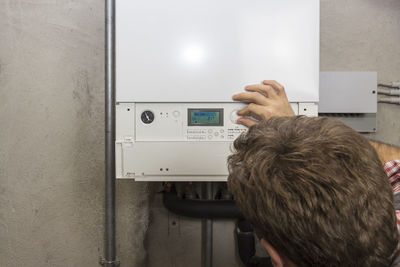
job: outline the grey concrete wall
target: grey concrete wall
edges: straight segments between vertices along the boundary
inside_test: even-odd
[[[321,70],[366,71],[378,71],[378,82],[400,81],[400,1],[396,0],[321,0]],[[400,109],[400,105],[378,104],[378,133],[369,137],[400,146],[400,120],[398,116]]]
[[[104,1],[88,0],[59,0],[55,1],[41,0],[0,0],[0,266],[10,267],[65,266],[98,266],[99,258],[103,255],[104,151],[104,93],[104,40]],[[147,201],[146,184],[137,184],[131,181],[118,182],[118,237],[119,259],[127,266],[142,266],[145,253],[143,246],[144,233],[147,226]]]
[[[103,80],[104,28],[103,1],[87,0],[0,0],[0,266],[98,266],[97,262],[103,254],[103,205],[104,199],[103,150]],[[378,71],[379,81],[400,80],[400,0],[321,0],[321,70],[363,70]],[[117,190],[118,254],[123,266],[144,266],[146,252],[143,243],[148,223],[148,204],[152,206],[150,229],[145,242],[148,250],[147,266],[200,266],[200,222],[177,217],[167,213],[160,204],[159,195],[152,195],[149,203],[147,184],[119,180]],[[215,222],[214,266],[240,266],[235,254],[232,222]],[[379,104],[378,132],[373,138],[399,145],[400,120],[395,116],[399,113],[399,106]],[[179,222],[170,227],[172,220]]]

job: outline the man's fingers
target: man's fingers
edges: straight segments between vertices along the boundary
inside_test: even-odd
[[[233,100],[249,103],[245,108],[237,112],[238,116],[244,117],[240,119],[246,119],[244,124],[249,125],[254,125],[254,121],[267,119],[274,116],[295,116],[294,112],[288,100],[283,86],[279,83],[273,80],[266,80],[261,84],[245,86],[246,92],[234,95]],[[253,120],[250,123],[247,119]]]
[[[284,88],[281,84],[274,80],[264,80],[263,83],[265,85],[269,85],[273,87],[276,91],[278,94],[279,95],[283,94],[286,95]]]
[[[245,126],[250,127],[258,123],[258,121],[248,118],[239,118],[237,121],[237,123]]]
[[[268,101],[267,101],[266,97],[261,94],[257,92],[243,92],[245,93],[240,93],[233,96],[233,100],[238,101],[246,102],[250,102],[255,103],[261,105],[266,105]]]
[[[266,118],[270,117],[270,112],[266,106],[259,105],[251,103],[246,107],[243,109],[238,111],[237,114],[240,116],[251,116],[257,119],[268,119]]]
[[[237,115],[240,116],[247,116],[251,115],[248,106],[246,106],[246,107],[242,109],[237,111]]]
[[[245,87],[246,92],[247,91],[258,92],[270,98],[273,98],[277,96],[277,93],[274,88],[270,85],[261,84],[257,84],[255,85],[250,85]]]
[[[247,116],[255,114],[256,115],[261,116],[264,111],[264,107],[263,106],[252,103],[251,102],[248,106],[238,111],[237,114],[240,116]]]

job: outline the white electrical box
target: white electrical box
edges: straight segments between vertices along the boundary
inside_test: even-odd
[[[283,84],[295,113],[314,116],[318,114],[319,58],[319,0],[300,1],[296,0],[256,0],[252,1],[236,0],[116,0],[116,73],[117,81],[116,172],[117,178],[131,178],[144,181],[225,181],[228,173],[226,163],[234,139],[247,129],[243,126],[236,124],[236,112],[246,104],[232,102],[232,95],[243,91],[245,85],[259,83],[265,79],[274,79]]]

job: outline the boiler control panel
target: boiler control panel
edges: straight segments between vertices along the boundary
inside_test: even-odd
[[[241,134],[248,129],[244,126],[236,123],[238,118],[237,111],[243,108],[247,104],[230,102],[220,103],[159,103],[142,102],[138,103],[117,103],[116,108],[116,178],[132,178],[138,181],[225,181],[227,177],[226,161],[232,150],[232,142]],[[291,103],[292,108],[297,115],[316,116],[318,106],[314,103]]]
[[[236,112],[245,106],[239,103],[220,103],[216,104],[208,103],[137,103],[135,106],[135,122],[136,130],[135,141],[180,141],[203,142],[210,142],[233,141],[237,136],[246,131],[246,127],[236,124],[237,116]]]

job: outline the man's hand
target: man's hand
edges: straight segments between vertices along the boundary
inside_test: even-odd
[[[240,93],[233,96],[233,100],[245,102],[249,103],[247,107],[237,112],[238,116],[245,116],[238,119],[237,123],[244,125],[248,127],[258,123],[259,120],[264,120],[274,116],[294,116],[295,114],[288,100],[283,86],[275,81],[267,80],[260,84],[250,85],[245,87],[246,92]]]

